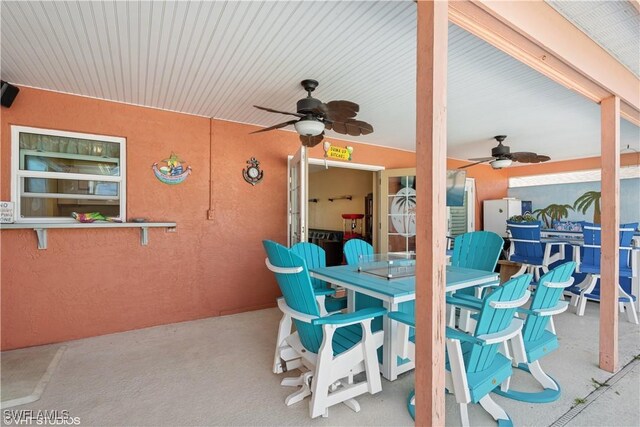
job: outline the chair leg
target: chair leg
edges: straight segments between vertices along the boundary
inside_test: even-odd
[[[285,378],[281,383],[281,385],[286,386],[301,386],[301,389],[291,394],[285,398],[285,405],[290,406],[301,401],[308,396],[311,395],[311,390],[309,385],[311,381],[312,377],[312,372],[306,372],[299,377],[295,378]]]
[[[466,403],[460,403],[459,406],[461,422],[462,427],[468,427],[469,425],[469,421],[467,405]]]
[[[284,342],[285,338],[291,334],[292,326],[292,321],[291,316],[284,313],[279,323],[275,352],[273,367],[273,373],[278,374],[284,372],[287,366],[282,366],[281,361],[280,348]]]
[[[363,335],[363,340],[362,344],[363,348],[363,355],[369,393],[374,394],[380,392],[382,388],[381,378],[378,364],[377,351],[375,340],[371,330],[371,320],[362,323]],[[408,330],[406,335],[408,341]],[[392,357],[396,357],[394,354]]]
[[[482,407],[496,420],[509,420],[507,413],[494,401],[493,401],[489,395],[485,395],[479,402]]]
[[[576,311],[577,316],[583,316],[585,311],[587,298],[584,295],[584,290],[580,295]]]
[[[455,317],[456,310],[454,306],[450,306],[449,313],[448,327],[455,328],[455,323],[456,315]]]
[[[627,313],[627,317],[628,321],[632,323],[637,324],[639,323],[638,318],[637,312],[636,312],[633,301],[632,300],[626,303],[625,304],[626,311]]]
[[[469,332],[473,326],[471,323],[472,320],[470,311],[462,308],[460,310],[460,314],[458,322],[459,324],[459,329],[460,329],[466,332]]]
[[[543,371],[538,361],[537,360],[528,364],[529,370],[535,379],[541,384],[543,388],[547,389],[558,390],[558,386],[556,382]]]

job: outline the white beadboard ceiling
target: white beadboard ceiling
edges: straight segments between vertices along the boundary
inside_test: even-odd
[[[546,0],[550,5],[578,28],[599,44],[638,77],[640,77],[640,11],[629,1],[596,1]]]
[[[345,99],[360,103],[359,118],[373,124],[375,133],[352,140],[411,150],[415,149],[415,85],[416,9],[413,1],[353,2],[275,2],[271,1],[165,2],[67,2],[1,1],[1,78],[13,83],[240,122],[267,126],[287,120],[286,116],[255,110],[253,104],[294,112],[296,101],[305,95],[298,82],[308,77],[321,82],[314,95],[321,100]],[[552,156],[554,160],[599,155],[599,106],[551,81],[456,26],[450,24],[448,119],[449,156],[462,159],[487,156],[494,145],[493,135],[507,134],[512,151],[534,151]],[[621,128],[622,144],[640,150],[640,129],[623,120]]]

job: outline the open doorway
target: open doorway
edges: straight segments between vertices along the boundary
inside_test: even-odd
[[[374,225],[378,222],[376,209],[378,188],[376,173],[385,169],[381,166],[360,164],[308,158],[308,182],[306,194],[307,200],[306,206],[307,240],[320,246],[326,251],[327,265],[338,265],[342,263],[343,243],[350,238],[362,238],[375,246],[377,231]],[[343,215],[352,216],[346,220]]]

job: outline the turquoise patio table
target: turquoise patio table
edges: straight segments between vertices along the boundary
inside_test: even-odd
[[[351,265],[343,265],[331,267],[310,269],[311,276],[345,288],[348,296],[348,310],[353,312],[355,293],[365,294],[381,300],[384,306],[389,312],[398,310],[401,303],[415,300],[415,276],[392,279],[388,279],[363,272],[359,272],[357,266]],[[398,363],[395,335],[398,326],[384,315],[383,324],[384,336],[383,355],[381,367],[381,373],[387,380],[394,381],[398,375],[414,368],[414,361]],[[446,266],[446,291],[450,292],[469,287],[499,283],[499,277],[498,273],[450,266]]]

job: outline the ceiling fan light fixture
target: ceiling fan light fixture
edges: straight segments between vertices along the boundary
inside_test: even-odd
[[[324,131],[325,127],[324,123],[320,121],[313,119],[302,119],[294,124],[294,126],[298,134],[304,136],[316,136],[320,134]]]
[[[498,160],[491,161],[490,164],[493,169],[502,169],[502,168],[510,166],[512,164],[512,160],[508,159],[496,159]]]

